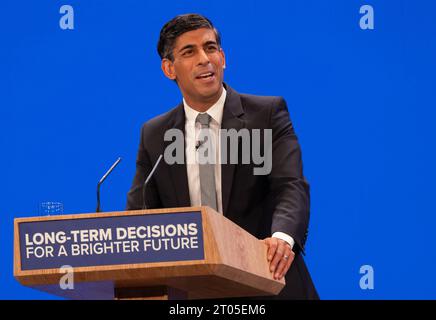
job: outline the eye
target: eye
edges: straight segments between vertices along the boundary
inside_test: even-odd
[[[208,45],[210,46],[207,46],[206,50],[209,52],[213,52],[217,51],[217,46],[213,45]]]
[[[189,56],[193,54],[193,50],[192,49],[189,49],[185,50],[182,54],[182,56]]]

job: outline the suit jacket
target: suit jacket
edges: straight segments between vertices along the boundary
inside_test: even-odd
[[[258,238],[263,239],[278,231],[287,233],[295,239],[294,251],[296,256],[285,278],[287,284],[277,299],[318,299],[317,293],[303,259],[304,248],[308,233],[310,199],[309,195],[309,186],[303,175],[301,150],[290,119],[286,103],[282,97],[270,97],[239,94],[224,83],[228,95],[225,101],[221,129],[245,129],[254,129],[272,129],[272,168],[269,175],[253,175],[253,168],[257,166],[251,161],[248,165],[241,162],[241,142],[238,148],[239,160],[237,164],[221,164],[223,214],[231,220]],[[172,110],[148,121],[142,126],[134,180],[127,198],[127,210],[141,209],[143,205],[142,187],[145,180],[159,156],[171,142],[165,142],[163,138],[166,130],[176,128],[185,132],[185,117],[183,102]],[[176,164],[170,165],[162,161],[148,185],[145,200],[148,208],[184,207],[191,205],[185,164]],[[263,134],[260,139],[262,152],[264,151]]]

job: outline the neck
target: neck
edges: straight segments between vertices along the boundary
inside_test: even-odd
[[[212,97],[205,99],[200,100],[196,100],[186,96],[187,97],[183,96],[187,104],[193,109],[201,113],[205,112],[217,102],[221,96],[223,91],[223,87],[221,87],[218,93]]]

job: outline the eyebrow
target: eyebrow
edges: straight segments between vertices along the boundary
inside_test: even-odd
[[[211,45],[211,44],[216,45],[218,45],[216,41],[215,41],[210,40],[206,42],[202,45],[204,46]]]
[[[187,44],[189,45],[186,45],[179,50],[179,52],[183,52],[181,51],[188,49],[192,49],[196,46],[192,44]],[[218,45],[216,41],[214,41],[210,40],[206,42],[202,45],[205,46],[213,44],[214,45]]]
[[[182,52],[183,50],[190,49],[194,48],[194,46],[195,45],[189,44],[185,46],[180,49],[179,52]]]

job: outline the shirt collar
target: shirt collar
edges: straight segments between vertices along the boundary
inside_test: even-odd
[[[221,125],[223,113],[224,106],[226,98],[226,89],[223,87],[222,93],[220,97],[217,102],[213,105],[206,111],[211,117],[214,121],[218,123],[218,125]],[[192,108],[188,105],[184,98],[183,97],[183,102],[186,120],[189,123],[195,123],[195,122],[197,115],[201,112],[199,112]]]

